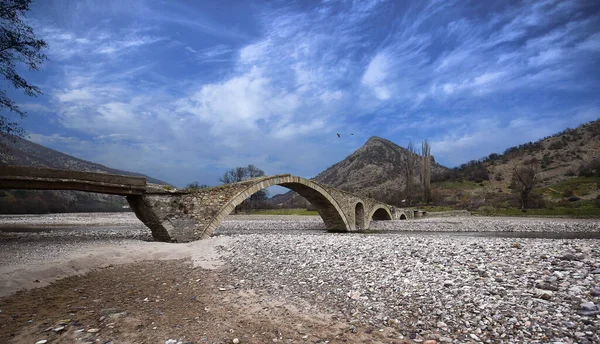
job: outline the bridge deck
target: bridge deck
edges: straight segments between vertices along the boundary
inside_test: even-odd
[[[55,169],[18,166],[0,166],[0,189],[29,189],[62,190],[73,190],[120,195],[141,195],[145,193],[146,189],[146,179],[143,177],[135,177],[100,173],[60,170]]]

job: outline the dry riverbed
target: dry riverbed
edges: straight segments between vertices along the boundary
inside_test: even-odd
[[[449,342],[458,343],[591,343],[600,342],[600,240],[594,239],[600,230],[598,220],[490,218],[469,217],[377,222],[369,234],[336,234],[324,232],[319,216],[230,216],[210,240],[187,244],[152,243],[147,229],[131,214],[68,214],[47,216],[0,216],[0,296],[0,343],[33,343],[44,339],[49,343],[273,343],[336,343],[346,342],[377,343]],[[589,239],[527,237],[529,232],[541,237],[550,232],[576,234]]]

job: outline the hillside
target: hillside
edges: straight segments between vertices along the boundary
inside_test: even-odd
[[[502,209],[508,210],[518,206],[518,196],[511,184],[514,167],[525,166],[538,170],[538,182],[532,194],[530,208],[555,209],[557,214],[597,215],[600,192],[600,119],[573,129],[568,129],[535,142],[531,142],[506,149],[503,154],[493,153],[484,158],[466,163],[457,168],[449,169],[434,163],[432,167],[432,188],[433,204],[447,208],[477,210]],[[343,160],[333,165],[314,178],[318,182],[393,204],[402,205],[398,198],[404,196],[407,150],[387,140],[372,136],[363,146]],[[300,196],[292,192],[276,196],[269,200],[270,207],[305,207],[309,204]],[[420,159],[415,168],[415,184],[419,183]]]
[[[530,167],[538,171],[538,183],[535,192],[542,202],[538,206],[553,206],[562,202],[573,194],[579,199],[590,202],[600,195],[600,119],[572,129],[568,129],[535,142],[531,142],[506,149],[502,154],[492,153],[487,157],[464,164],[457,168],[442,173],[432,185],[438,193],[438,203],[464,208],[477,209],[482,206],[508,207],[513,199],[511,181],[515,167],[524,166]],[[567,204],[574,207],[580,204]]]
[[[361,147],[343,160],[333,165],[315,177],[315,181],[364,196],[373,198],[393,204],[399,203],[406,185],[406,176],[407,156],[412,153],[390,141],[379,137],[373,136]],[[289,192],[283,195],[276,195],[269,202],[270,206],[279,207],[306,206],[306,201],[295,193]],[[421,161],[417,155],[414,174],[414,183],[418,185],[421,166]],[[432,161],[432,175],[440,174],[450,170]]]
[[[127,210],[126,206],[127,202],[123,196],[110,195],[73,191],[59,190],[55,191],[47,190],[0,190],[0,213],[33,213],[66,212],[115,211]],[[102,165],[77,158],[40,145],[24,139],[14,142],[4,139],[0,143],[4,146],[0,152],[0,165],[15,165],[75,170],[88,172],[105,173],[146,177],[148,182],[160,184],[168,184],[162,181],[137,173],[113,169]]]

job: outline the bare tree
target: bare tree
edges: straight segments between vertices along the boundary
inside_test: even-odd
[[[515,166],[513,170],[512,180],[512,184],[515,190],[519,193],[519,197],[521,205],[521,210],[526,213],[527,209],[528,203],[531,194],[538,181],[538,177],[539,175],[538,170],[537,165]]]
[[[265,172],[253,165],[249,165],[246,167],[237,167],[230,170],[224,173],[224,174],[220,179],[220,181],[226,184],[238,182],[254,178],[261,177],[265,176]],[[236,213],[238,210],[238,208],[245,208],[247,212],[249,209],[258,207],[266,200],[268,195],[266,190],[260,190],[252,195],[247,199],[238,207],[236,207]]]
[[[194,182],[190,183],[185,187],[188,189],[205,189],[210,187],[206,184],[200,184],[200,183],[196,181]]]
[[[421,179],[423,190],[424,201],[428,204],[431,200],[431,148],[426,138],[422,143],[422,151],[421,149],[422,154],[421,175]]]
[[[408,153],[406,157],[406,185],[405,187],[406,203],[410,206],[414,196],[414,174],[416,158],[416,150],[412,142],[413,141],[409,141],[407,148]]]
[[[22,18],[29,9],[31,0],[0,0],[0,75],[17,90],[21,89],[27,96],[38,96],[42,91],[36,86],[29,83],[17,73],[17,63],[23,64],[30,70],[38,70],[47,57],[40,51],[48,46],[44,40],[36,38],[32,28],[24,22]],[[25,131],[18,122],[3,114],[0,117],[0,136],[16,135],[14,137],[25,137]],[[21,119],[25,117],[25,112],[21,110],[15,102],[7,96],[5,89],[0,89],[0,110],[8,109],[9,114],[16,114]]]

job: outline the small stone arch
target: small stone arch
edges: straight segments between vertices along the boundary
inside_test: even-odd
[[[379,207],[374,209],[370,216],[371,219],[376,221],[381,220],[392,220],[392,216],[388,209],[387,209],[383,207]]]
[[[399,218],[401,220],[407,220],[407,216],[403,213],[402,213]]]
[[[348,219],[335,199],[325,190],[317,184],[303,178],[288,175],[288,176],[278,176],[268,179],[262,179],[251,185],[237,194],[224,205],[220,208],[202,234],[202,238],[208,238],[220,224],[224,217],[231,213],[236,206],[240,204],[251,195],[270,186],[279,185],[297,192],[314,206],[323,220],[328,230],[346,230],[350,228]]]
[[[357,230],[361,230],[366,228],[365,225],[365,215],[364,206],[362,202],[357,202],[354,209],[355,225],[355,229]]]

